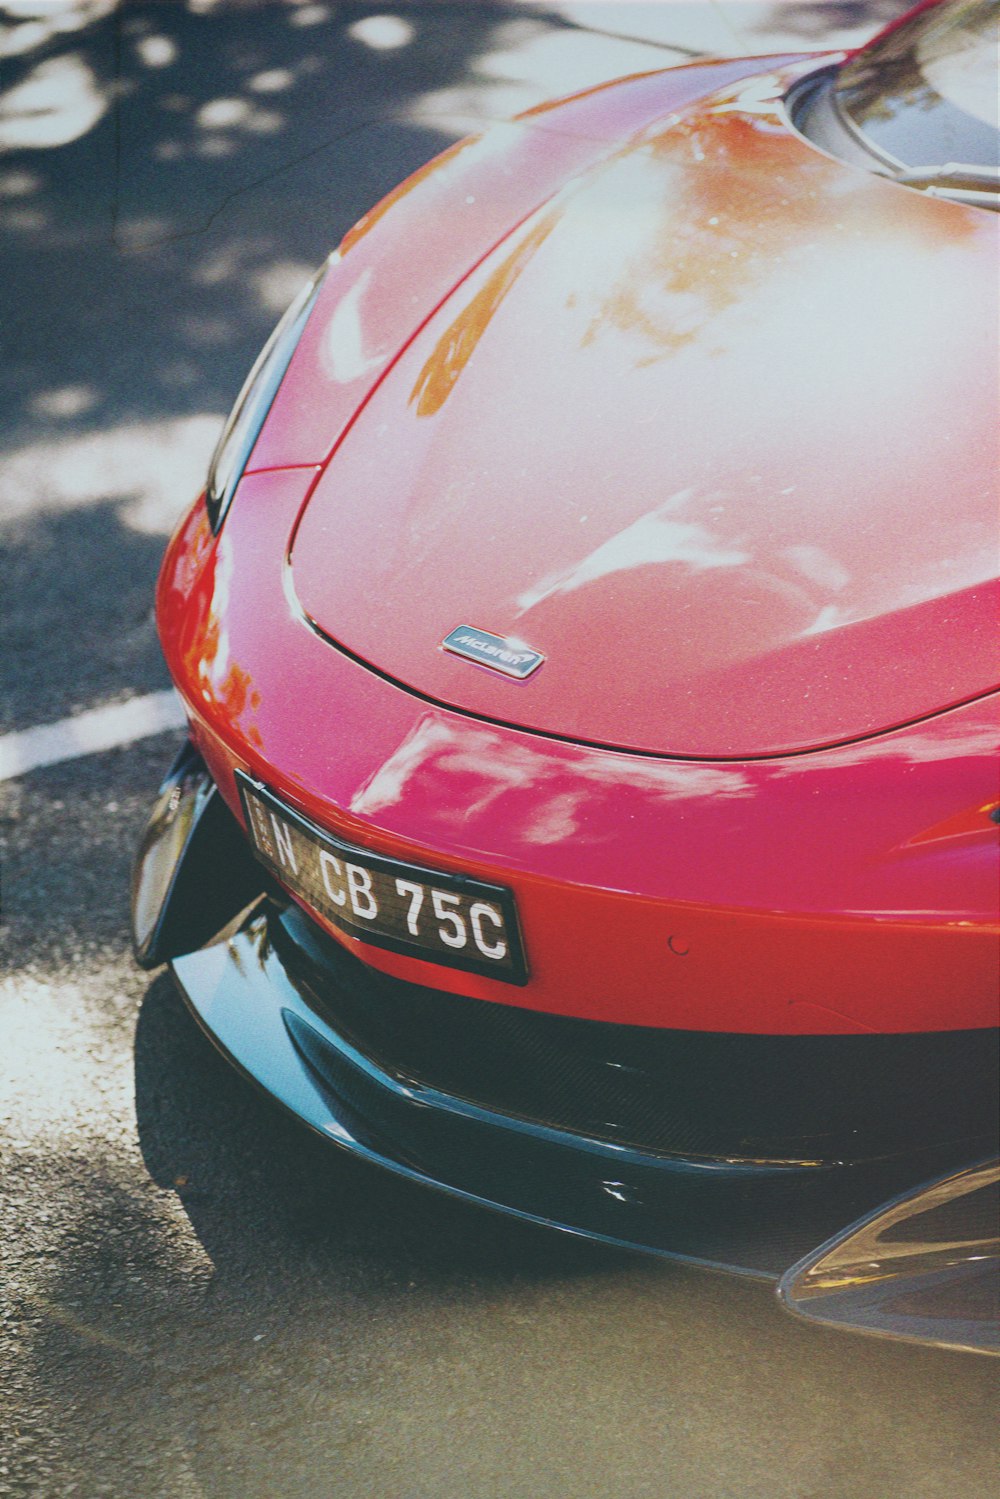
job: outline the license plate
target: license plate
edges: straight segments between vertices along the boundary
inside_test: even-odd
[[[264,786],[237,771],[236,777],[255,853],[288,889],[340,930],[366,943],[517,984],[526,984],[527,974],[512,891],[462,875],[431,870],[392,859],[340,840],[285,805]]]

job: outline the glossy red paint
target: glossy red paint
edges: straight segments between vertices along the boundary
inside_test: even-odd
[[[531,977],[523,990],[366,946],[333,933],[374,967],[445,990],[565,1014],[664,1027],[766,1033],[836,1033],[946,1030],[996,1024],[995,827],[986,812],[997,796],[995,759],[1000,701],[992,696],[898,731],[834,749],[743,764],[684,761],[585,747],[478,721],[388,682],[324,641],[302,616],[288,584],[287,544],[319,469],[306,467],[247,475],[220,536],[213,537],[198,503],[170,542],[158,590],[158,616],[168,664],[191,714],[194,735],[225,797],[238,816],[232,769],[245,767],[312,819],[377,851],[506,883],[517,896]]]
[[[614,81],[555,104],[547,104],[458,143],[405,181],[346,235],[248,464],[247,472],[310,462],[325,462],[356,414],[397,356],[443,301],[489,252],[575,175],[614,153],[625,139],[706,93],[761,71],[759,58],[697,64]],[[817,66],[813,55],[799,62],[803,69]],[[794,58],[775,59],[794,70]]]
[[[994,215],[927,197],[826,157],[789,128],[781,101],[800,66],[727,84],[638,128],[620,147],[572,170],[562,189],[498,245],[432,316],[375,390],[320,481],[293,539],[293,587],[306,615],[360,659],[445,705],[568,739],[698,759],[772,756],[858,739],[980,696],[997,685],[996,228]],[[548,658],[531,680],[516,683],[439,650],[441,639],[462,622],[523,642]]]
[[[209,769],[238,818],[233,770],[247,769],[316,823],[379,852],[509,885],[517,898],[531,978],[523,990],[332,935],[378,969],[455,993],[568,1015],[673,1028],[772,1034],[935,1031],[996,1024],[996,762],[1000,709],[982,653],[991,484],[982,264],[996,221],[835,164],[791,133],[775,100],[816,58],[701,65],[608,85],[457,148],[398,190],[344,240],[218,537],[198,502],[172,538],[160,578],[157,613],[166,657]],[[509,682],[435,650],[444,634],[459,622],[523,636],[550,659],[528,683]]]

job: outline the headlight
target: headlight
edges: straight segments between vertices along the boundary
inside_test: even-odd
[[[276,326],[253,366],[229,415],[211,460],[207,481],[206,502],[213,531],[218,531],[262,426],[282,380],[319,291],[328,263],[324,263],[314,277],[301,289]]]

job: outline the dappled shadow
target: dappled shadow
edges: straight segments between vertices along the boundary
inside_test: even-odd
[[[472,125],[407,123],[414,99],[463,80],[472,59],[486,51],[496,27],[520,11],[514,4],[420,6],[388,26],[370,6],[259,4],[220,7],[94,0],[75,31],[36,23],[13,26],[15,7],[0,7],[14,51],[0,76],[0,277],[19,292],[6,313],[8,353],[0,369],[0,402],[10,443],[41,432],[87,431],[127,419],[208,411],[224,413],[262,340],[299,284],[359,216],[400,179]]]
[[[0,277],[5,288],[0,414],[4,450],[0,516],[11,551],[5,566],[4,730],[54,720],[71,710],[166,686],[152,624],[153,587],[163,539],[200,485],[219,426],[260,346],[293,292],[357,219],[396,183],[474,125],[474,120],[411,118],[416,102],[466,83],[501,27],[523,12],[514,2],[412,6],[392,25],[372,6],[293,5],[285,0],[221,5],[92,0],[69,7],[0,3],[0,30],[8,52],[0,72]]]
[[[5,598],[0,637],[0,731],[31,721],[32,715],[55,721],[81,701],[106,699],[126,683],[132,692],[156,690],[170,685],[154,630],[152,587],[162,550],[162,538],[136,531],[121,522],[121,505],[109,501],[84,508],[38,514],[18,526],[14,546],[0,548]],[[39,626],[39,621],[56,616],[61,622],[57,633]]]
[[[101,970],[108,963],[124,962],[131,977],[132,964],[128,930],[129,885],[132,862],[156,787],[176,752],[180,735],[172,731],[127,747],[45,768],[0,786],[0,860],[3,870],[2,920],[0,924],[0,971],[14,982],[19,976],[71,974],[80,985],[88,984],[88,965]],[[6,1059],[16,1070],[17,1061],[8,1054]]]

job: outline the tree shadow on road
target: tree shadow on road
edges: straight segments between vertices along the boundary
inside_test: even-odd
[[[153,624],[152,584],[162,551],[162,537],[142,533],[122,523],[121,502],[109,500],[83,508],[36,514],[17,529],[15,546],[0,548],[6,600],[0,635],[0,696],[3,702],[0,730],[31,722],[33,717],[56,721],[81,701],[106,699],[119,683],[134,692],[161,689],[169,684]],[[57,637],[38,623],[48,615],[63,621]]]
[[[487,52],[498,27],[524,12],[514,3],[436,4],[409,8],[393,21],[371,5],[297,5],[284,0],[213,7],[142,0],[91,0],[76,10],[76,30],[57,25],[59,6],[45,20],[13,25],[22,8],[0,4],[8,48],[0,88],[0,278],[15,292],[5,313],[7,354],[0,368],[0,406],[12,443],[41,432],[87,431],[125,420],[226,409],[261,342],[308,272],[377,199],[475,122],[414,120],[416,102],[467,79],[473,60]]]

